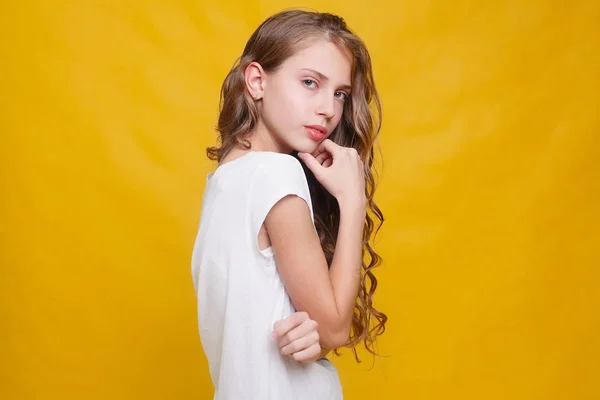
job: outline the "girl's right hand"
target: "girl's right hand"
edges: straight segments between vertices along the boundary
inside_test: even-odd
[[[326,139],[320,143],[315,152],[316,158],[313,154],[305,153],[298,153],[298,156],[312,172],[317,180],[324,186],[327,191],[337,199],[338,203],[357,202],[362,206],[366,203],[364,166],[357,152],[354,148],[343,147],[336,144],[329,139]]]

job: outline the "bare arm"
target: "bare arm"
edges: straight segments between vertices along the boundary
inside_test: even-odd
[[[307,312],[310,317],[318,323],[318,330],[322,347],[332,350],[343,345],[349,337],[351,321],[359,286],[362,251],[362,240],[365,212],[364,186],[352,187],[347,180],[362,181],[362,164],[354,152],[347,157],[345,148],[335,155],[332,167],[337,167],[332,173],[355,174],[349,177],[333,176],[344,190],[334,191],[340,208],[340,224],[336,247],[331,267],[328,269],[324,254],[312,223],[308,206],[300,197],[288,196],[279,201],[270,211],[265,220],[265,224],[275,255],[281,278],[297,310]],[[312,170],[314,158],[306,163]]]

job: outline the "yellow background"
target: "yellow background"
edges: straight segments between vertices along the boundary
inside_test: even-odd
[[[306,1],[217,2],[213,1],[37,1],[3,2],[0,8],[0,160],[0,399],[209,399],[213,393],[199,340],[189,262],[197,226],[205,175],[211,168],[203,149],[214,142],[219,85],[253,30],[269,15],[287,6],[308,6],[341,14],[370,47],[385,114],[381,143],[385,162],[377,198],[387,217],[377,245],[383,256],[377,305],[390,316],[388,330],[379,345],[386,358],[355,364],[348,350],[337,360],[346,399],[600,399],[600,167],[600,77],[600,3],[594,0],[560,1]]]

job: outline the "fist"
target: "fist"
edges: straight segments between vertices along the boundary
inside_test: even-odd
[[[321,347],[319,342],[318,323],[310,318],[306,312],[296,312],[287,318],[276,322],[273,327],[272,338],[276,340],[279,348],[282,355],[291,357],[298,362],[309,362],[316,361],[321,356]]]

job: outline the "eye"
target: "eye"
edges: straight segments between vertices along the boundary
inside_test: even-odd
[[[340,91],[336,92],[335,92],[334,96],[339,99],[343,101],[344,101],[348,98],[348,94],[344,92]]]
[[[305,86],[311,88],[315,88],[317,84],[316,81],[315,81],[311,79],[305,79],[302,81]]]

